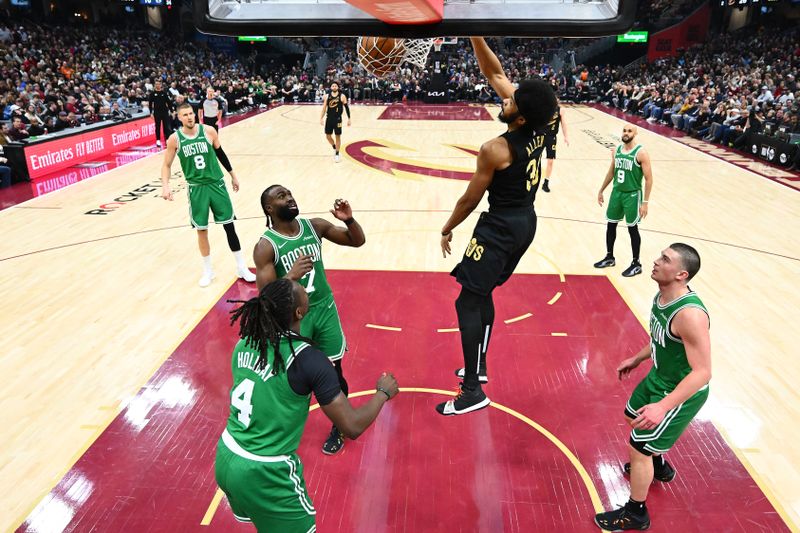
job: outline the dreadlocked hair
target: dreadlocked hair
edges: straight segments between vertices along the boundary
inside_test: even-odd
[[[269,194],[271,190],[281,185],[275,184],[268,187],[263,191],[260,199],[261,203],[262,209],[266,217],[266,226],[270,229],[272,226],[272,222],[271,217],[268,213],[267,210]]]
[[[262,370],[267,364],[267,348],[272,345],[274,353],[272,374],[277,374],[285,370],[285,363],[279,348],[281,339],[285,337],[289,339],[289,346],[293,357],[295,355],[293,339],[311,344],[311,340],[297,334],[291,330],[292,316],[296,308],[292,281],[282,278],[267,284],[257,296],[248,300],[228,300],[229,303],[242,304],[231,311],[231,325],[239,321],[239,336],[258,351],[258,359],[255,366],[256,371]]]

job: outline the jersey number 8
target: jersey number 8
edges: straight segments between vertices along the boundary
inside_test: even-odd
[[[194,157],[194,161],[196,169],[201,170],[205,168],[206,166],[206,162],[204,156],[200,155],[198,155]]]

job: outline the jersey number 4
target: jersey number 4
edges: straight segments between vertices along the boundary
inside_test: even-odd
[[[249,425],[251,420],[251,416],[253,408],[252,403],[252,397],[254,385],[254,381],[245,378],[231,393],[231,405],[239,411],[237,418],[246,429]]]

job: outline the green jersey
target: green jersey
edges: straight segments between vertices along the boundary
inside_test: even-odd
[[[226,429],[240,447],[252,454],[260,456],[275,456],[292,454],[298,449],[309,411],[310,395],[300,396],[290,388],[286,370],[278,374],[273,374],[274,348],[269,345],[266,356],[266,364],[263,368],[257,367],[258,352],[243,338],[235,346],[232,356],[233,385],[230,396],[231,407]],[[295,356],[310,345],[295,339],[290,347],[289,338],[280,339],[279,348],[287,370],[293,361],[292,346]]]
[[[194,137],[187,137],[180,127],[176,132],[178,144],[177,153],[185,179],[191,185],[201,185],[217,183],[223,176],[213,145],[204,135],[204,124],[198,124],[198,134]]]
[[[654,364],[649,376],[656,384],[667,392],[671,392],[685,376],[689,374],[692,369],[688,362],[684,345],[682,340],[673,336],[670,329],[672,321],[679,311],[689,307],[697,307],[707,314],[709,313],[702,302],[695,292],[690,292],[664,305],[659,304],[660,293],[656,295],[652,306],[650,320],[651,342],[651,355]]]
[[[305,288],[309,298],[309,306],[312,308],[322,303],[329,305],[332,298],[332,291],[327,281],[321,251],[321,240],[317,235],[310,220],[298,218],[300,229],[297,235],[289,236],[281,234],[269,227],[261,237],[270,242],[273,247],[275,255],[275,266],[277,277],[282,278],[290,271],[295,261],[302,255],[312,255],[313,267],[311,271],[300,279],[299,283]]]
[[[643,169],[636,159],[638,151],[642,148],[639,144],[626,154],[623,150],[625,145],[619,145],[616,150],[614,157],[614,167],[613,190],[623,192],[634,192],[642,190]]]

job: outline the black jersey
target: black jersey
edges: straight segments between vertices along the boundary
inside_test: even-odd
[[[556,107],[556,110],[552,119],[548,123],[546,127],[546,132],[548,136],[556,136],[559,130],[561,121],[560,112],[560,107]]]
[[[541,157],[545,143],[545,135],[540,132],[532,132],[526,128],[519,128],[501,135],[507,142],[512,155],[512,163],[506,168],[495,172],[491,183],[488,189],[490,210],[502,208],[532,207],[538,185],[541,167]]]
[[[326,112],[328,118],[341,118],[343,110],[342,93],[340,92],[335,96],[328,92]]]

